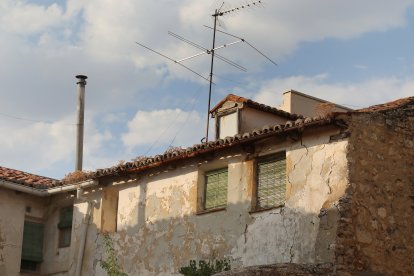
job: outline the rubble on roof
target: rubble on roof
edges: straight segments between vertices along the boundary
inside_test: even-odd
[[[159,166],[168,162],[194,157],[209,152],[230,147],[260,139],[273,135],[283,135],[293,131],[301,131],[305,128],[313,126],[320,126],[335,123],[331,116],[322,117],[318,116],[313,118],[300,118],[294,121],[287,121],[285,124],[267,125],[260,129],[255,129],[250,132],[212,141],[206,143],[196,144],[187,148],[175,148],[175,150],[169,150],[162,154],[151,157],[145,157],[141,156],[137,160],[102,169],[98,169],[92,172],[85,172],[80,180],[92,179],[107,176],[113,176],[122,174],[128,172],[140,171]],[[62,180],[62,184],[69,184],[73,182],[72,178]]]

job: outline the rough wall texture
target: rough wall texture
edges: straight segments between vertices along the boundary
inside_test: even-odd
[[[188,264],[190,259],[230,258],[234,268],[245,266],[264,265],[278,263],[312,263],[333,261],[336,226],[336,220],[329,215],[335,203],[344,192],[347,183],[346,152],[347,141],[329,142],[330,135],[336,134],[336,130],[322,132],[315,132],[311,135],[304,135],[300,140],[272,139],[255,145],[255,151],[247,153],[240,150],[225,152],[208,160],[191,161],[176,168],[166,168],[144,175],[137,175],[125,181],[119,180],[111,186],[119,189],[117,232],[111,234],[121,267],[131,275],[175,275],[180,267]],[[278,152],[286,150],[287,166],[286,202],[284,207],[261,212],[252,212],[252,193],[254,161],[256,157]],[[216,212],[199,214],[200,195],[199,190],[202,186],[204,171],[227,166],[229,172],[227,209]],[[94,215],[93,224],[89,226],[83,273],[91,275],[105,275],[99,264],[104,255],[97,228],[105,216]],[[85,208],[79,205],[75,215],[82,216]],[[78,235],[78,217],[74,223],[74,234]],[[101,192],[98,191],[90,195],[99,198]],[[98,209],[105,205],[99,205],[95,213],[107,213]],[[74,237],[75,248],[79,238]]]
[[[66,194],[60,194],[47,198],[42,199],[47,202],[47,213],[45,217],[44,247],[43,259],[44,260],[41,265],[41,273],[44,275],[60,275],[59,273],[63,274],[69,271],[71,265],[73,265],[73,252],[71,247],[64,247],[60,248],[58,243],[59,241],[59,230],[57,226],[60,219],[60,209],[64,207],[71,206],[73,203],[73,197]]]
[[[20,269],[21,252],[22,246],[24,222],[26,218],[40,222],[45,222],[47,206],[47,202],[40,198],[17,192],[6,189],[0,188],[0,275],[12,276],[19,275]]]
[[[380,113],[364,114],[353,114],[350,123],[349,153],[348,151],[350,185],[347,190],[347,196],[342,199],[339,205],[340,214],[336,252],[337,264],[337,269],[339,273],[375,272],[384,275],[413,275],[414,271],[414,129],[414,105],[399,109]]]
[[[304,276],[316,276],[323,275],[327,276],[334,275],[334,266],[331,264],[297,264],[290,263],[286,264],[280,264],[259,266],[255,266],[244,268],[236,269],[229,271],[218,273],[214,276],[231,276],[235,275],[240,276]]]

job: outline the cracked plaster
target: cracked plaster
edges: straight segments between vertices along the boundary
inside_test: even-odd
[[[329,143],[329,136],[334,132],[330,131],[314,136],[305,134],[301,141],[272,144],[267,142],[257,145],[255,154],[264,155],[286,149],[287,161],[287,197],[285,206],[260,213],[251,213],[252,187],[252,168],[254,156],[244,154],[229,152],[211,161],[199,163],[200,168],[214,166],[214,160],[220,160],[221,164],[227,164],[229,169],[228,204],[226,210],[196,216],[198,201],[197,193],[200,169],[190,164],[184,164],[172,170],[165,170],[140,176],[136,181],[116,185],[119,191],[118,218],[118,232],[111,234],[121,267],[129,274],[152,275],[171,275],[177,272],[180,267],[188,264],[190,259],[229,258],[233,267],[286,262],[298,263],[329,262],[334,260],[330,248],[316,248],[321,244],[317,241],[324,237],[327,228],[334,232],[334,224],[321,229],[318,216],[323,206],[331,207],[346,186],[346,141]],[[100,241],[88,237],[97,233],[88,235],[87,251],[84,270],[100,276],[99,261],[102,256]],[[93,226],[89,231],[96,231]]]

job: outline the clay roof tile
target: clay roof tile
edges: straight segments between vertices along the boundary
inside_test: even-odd
[[[356,110],[356,112],[378,112],[385,111],[393,109],[404,106],[410,104],[414,104],[414,97],[406,97],[408,98],[404,98],[385,103],[384,104],[374,105],[369,107]]]
[[[0,180],[2,180],[22,185],[39,188],[50,187],[57,181],[54,179],[29,173],[21,171],[0,166]]]

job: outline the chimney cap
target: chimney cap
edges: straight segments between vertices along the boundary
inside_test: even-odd
[[[86,80],[88,77],[84,75],[76,75],[76,79],[77,78],[81,80]]]

